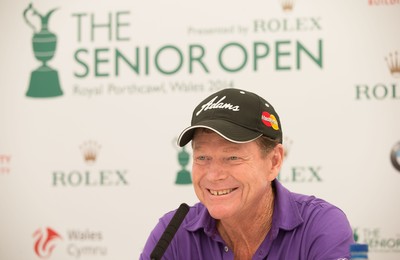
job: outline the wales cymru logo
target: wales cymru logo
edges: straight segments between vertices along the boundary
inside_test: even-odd
[[[43,230],[41,229],[36,230],[33,235],[35,239],[34,246],[34,251],[38,257],[43,258],[48,258],[52,253],[56,245],[58,239],[62,239],[60,235],[57,232],[50,228],[47,228]]]
[[[60,96],[63,94],[59,81],[58,72],[54,69],[48,66],[47,62],[54,57],[57,43],[57,37],[54,33],[50,32],[48,26],[50,17],[56,9],[53,9],[49,11],[44,15],[40,13],[34,8],[32,4],[29,4],[27,8],[24,10],[23,15],[24,19],[28,26],[33,29],[32,45],[35,58],[42,63],[41,65],[31,73],[31,75],[28,90],[25,96],[37,98],[46,98]],[[35,17],[40,23],[39,29],[34,26]]]

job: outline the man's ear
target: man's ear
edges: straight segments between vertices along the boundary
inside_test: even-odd
[[[270,175],[268,176],[268,180],[271,181],[272,181],[277,177],[279,173],[283,162],[284,156],[284,148],[282,144],[277,144],[271,152],[270,158],[271,162],[270,169]]]

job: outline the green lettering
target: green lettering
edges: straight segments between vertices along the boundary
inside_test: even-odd
[[[99,65],[103,63],[107,63],[110,61],[107,59],[102,59],[99,57],[101,53],[107,52],[110,50],[107,48],[102,48],[100,49],[95,49],[94,66],[94,70],[96,78],[97,77],[105,77],[109,76],[109,73],[104,72],[104,73],[99,72]]]
[[[301,69],[301,53],[304,52],[309,57],[321,68],[323,67],[323,56],[322,52],[323,52],[322,40],[319,40],[318,43],[318,57],[313,56],[310,51],[306,49],[304,45],[299,42],[296,43],[297,64],[297,68],[298,70]]]
[[[205,54],[205,51],[203,46],[199,45],[190,45],[189,50],[189,73],[193,73],[193,62],[196,61],[201,65],[205,72],[209,73],[209,71],[207,67],[203,62],[202,60]],[[195,48],[200,50],[200,56],[198,57],[194,57],[194,50]]]
[[[130,68],[136,72],[136,74],[139,74],[139,48],[136,48],[136,57],[135,64],[133,64],[117,49],[115,49],[115,75],[118,76],[119,76],[119,68],[120,60],[122,59],[125,63],[125,64],[129,65]]]
[[[231,43],[224,45],[220,51],[218,57],[219,63],[224,70],[230,72],[236,72],[241,70],[247,64],[248,56],[246,49],[240,44],[238,43]],[[239,48],[243,53],[243,57],[244,56],[242,64],[241,64],[236,68],[228,68],[224,63],[222,57],[225,50],[231,46],[235,46]]]
[[[84,72],[82,73],[78,73],[74,72],[74,75],[79,78],[81,78],[86,77],[89,73],[89,67],[84,61],[80,59],[80,53],[88,53],[88,50],[86,49],[79,49],[75,52],[74,56],[75,60],[84,68]]]
[[[290,54],[290,52],[284,52],[279,48],[284,45],[290,44],[290,41],[277,41],[275,44],[275,65],[277,70],[289,70],[292,68],[289,66],[282,66],[280,65],[281,57],[284,56],[289,56]]]
[[[155,65],[160,72],[164,74],[170,75],[175,73],[180,70],[183,64],[183,55],[181,51],[176,47],[171,45],[167,45],[158,50],[155,56]],[[177,53],[179,57],[179,61],[175,69],[168,71],[162,68],[161,67],[159,64],[159,58],[162,52],[168,49],[174,50]]]
[[[120,22],[120,15],[124,15],[129,14],[131,13],[128,11],[121,11],[116,13],[116,40],[119,41],[128,41],[131,39],[128,37],[120,37],[120,27],[126,27],[130,26],[130,23],[124,23]]]
[[[361,99],[361,93],[363,93],[367,99],[370,99],[370,97],[368,93],[368,89],[369,89],[368,85],[357,85],[356,88],[356,99]]]
[[[269,52],[269,46],[267,43],[261,42],[255,42],[253,45],[253,54],[254,60],[253,67],[254,71],[257,71],[258,69],[258,59],[263,58],[268,56]],[[259,46],[263,47],[264,50],[262,54],[259,54],[258,52],[258,48]]]

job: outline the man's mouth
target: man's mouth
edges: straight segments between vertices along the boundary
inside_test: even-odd
[[[209,188],[209,191],[212,195],[217,196],[227,195],[228,194],[237,189],[235,188],[231,188],[233,189],[216,190],[210,190]]]

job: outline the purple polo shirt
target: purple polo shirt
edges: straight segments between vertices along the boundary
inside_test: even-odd
[[[350,258],[349,248],[350,244],[354,243],[352,230],[344,213],[338,208],[320,199],[310,196],[293,193],[281,185],[278,181],[274,180],[273,184],[276,192],[272,225],[271,229],[258,249],[252,259],[293,260],[333,260]],[[234,259],[233,253],[226,245],[216,229],[216,220],[212,218],[203,204],[198,203],[191,207],[181,226],[164,254],[163,259],[177,260],[200,259],[208,260],[229,259]],[[164,215],[151,233],[139,259],[147,260],[172,217],[175,210]]]

